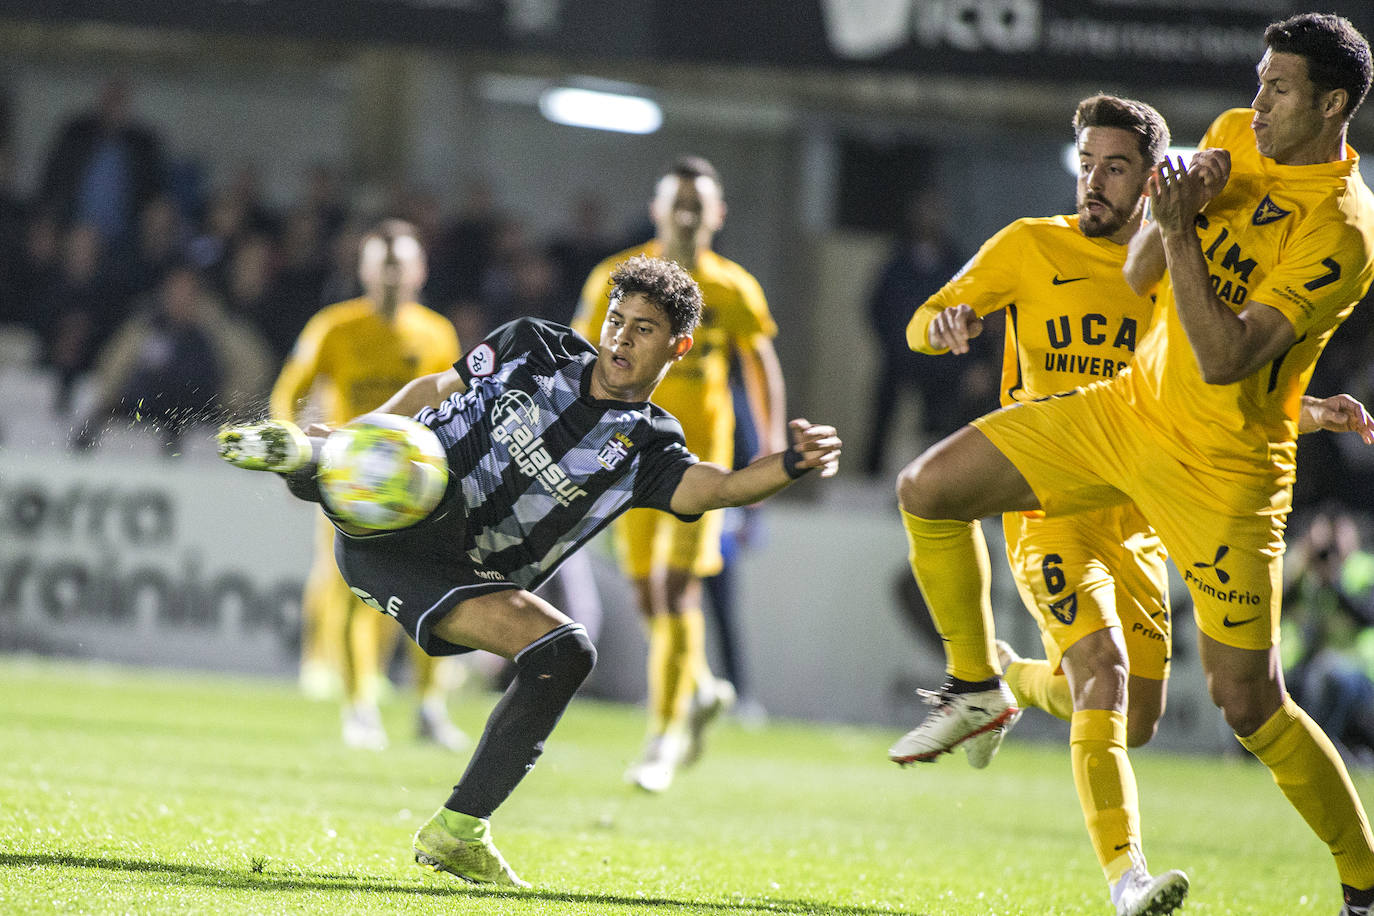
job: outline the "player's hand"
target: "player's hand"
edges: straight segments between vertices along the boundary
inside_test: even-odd
[[[982,333],[984,324],[973,308],[965,303],[942,309],[928,327],[928,340],[932,347],[949,350],[952,354],[964,354],[970,351],[969,341]]]
[[[802,456],[796,467],[807,469],[820,469],[820,477],[832,477],[838,470],[842,444],[834,427],[814,424],[801,418],[790,421],[789,426],[793,443],[792,448]]]
[[[1199,172],[1192,172],[1181,157],[1171,160],[1167,155],[1147,181],[1146,192],[1151,198],[1151,212],[1165,239],[1182,232],[1193,232],[1194,220],[1210,197],[1208,181],[1214,186],[1219,177],[1216,163],[1205,160]]]
[[[1221,148],[1210,148],[1194,153],[1190,159],[1187,169],[1201,180],[1205,197],[1204,204],[1215,198],[1224,188],[1229,178],[1231,164],[1229,151]]]
[[[1374,420],[1361,402],[1349,394],[1339,394],[1325,398],[1304,397],[1299,420],[1299,432],[1303,433],[1322,429],[1335,432],[1357,432],[1366,444],[1374,445]]]

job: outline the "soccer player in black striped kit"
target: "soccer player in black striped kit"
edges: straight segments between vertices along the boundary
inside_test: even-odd
[[[493,711],[466,770],[448,801],[414,836],[416,861],[470,881],[527,887],[491,842],[489,819],[543,752],[543,744],[595,662],[596,652],[582,627],[532,592],[572,552],[630,507],[654,507],[689,521],[708,509],[752,504],[777,492],[812,468],[826,478],[837,472],[841,443],[833,428],[798,419],[790,423],[791,446],[736,471],[699,459],[687,450],[678,421],[647,400],[670,366],[688,352],[701,311],[700,289],[675,262],[640,256],[614,271],[609,310],[595,346],[564,326],[525,318],[500,327],[448,371],[417,378],[385,403],[380,412],[413,416],[435,431],[447,451],[451,485],[433,514],[414,526],[392,532],[369,532],[337,521],[336,557],[346,582],[366,603],[396,617],[410,637],[433,656],[483,649],[514,661],[518,674]],[[320,444],[289,428],[287,459],[266,459],[280,448],[284,423],[276,422],[221,433],[221,455],[240,466],[284,472],[296,495],[318,499],[313,461]]]

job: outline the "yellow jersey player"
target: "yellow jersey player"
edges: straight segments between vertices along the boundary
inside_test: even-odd
[[[359,278],[365,293],[362,297],[328,306],[309,319],[286,361],[271,394],[271,415],[276,419],[300,422],[313,392],[319,397],[321,421],[335,426],[376,408],[412,378],[451,367],[462,351],[450,320],[414,301],[425,279],[425,256],[412,225],[395,219],[385,220],[365,235],[360,244]],[[343,676],[346,701],[342,736],[350,746],[380,750],[388,742],[376,701],[385,661],[400,634],[394,623],[366,608],[340,577],[334,558],[334,527],[320,514],[315,555],[303,598],[302,679],[307,690],[319,690],[319,681],[336,671]],[[419,736],[459,750],[468,739],[449,721],[444,705],[444,690],[433,658],[415,650],[417,689],[422,697],[419,716]]]
[[[961,272],[918,309],[908,325],[907,340],[913,351],[967,353],[969,340],[982,332],[982,317],[1000,308],[1007,311],[1001,398],[1004,405],[1050,397],[1122,372],[1154,318],[1154,297],[1133,291],[1123,275],[1128,243],[1143,222],[1146,180],[1169,146],[1169,131],[1160,113],[1142,102],[1101,95],[1082,100],[1072,118],[1079,165],[1075,215],[1017,220],[991,238]],[[1124,726],[1126,746],[1139,746],[1152,738],[1163,709],[1171,643],[1166,554],[1156,533],[1133,504],[1124,503],[1048,519],[1041,513],[1006,513],[1003,518],[1010,567],[1021,597],[1040,629],[1049,660],[1019,659],[1005,643],[997,642],[1009,687],[1020,707],[1035,705],[1071,722],[1071,741],[1105,726]],[[1071,766],[1091,840],[1110,887],[1126,872],[1141,846],[1135,778],[1123,749],[1107,770],[1089,775],[1089,755],[1072,753]],[[962,743],[973,766],[985,767],[1017,712],[1001,726]],[[899,759],[920,760],[930,749],[899,750]],[[1177,872],[1169,879],[1180,900],[1187,880]]]
[[[783,380],[772,341],[777,331],[760,285],[746,270],[710,249],[727,213],[722,186],[714,166],[697,156],[680,157],[659,180],[649,209],[657,231],[654,240],[603,260],[587,279],[573,327],[593,340],[606,316],[611,270],[636,254],[668,258],[683,266],[700,285],[705,305],[694,348],[674,365],[656,392],[656,401],[680,420],[690,449],[707,460],[732,465],[734,416],[728,378],[732,354],[739,359],[763,455],[785,447]],[[721,512],[707,513],[701,521],[687,523],[663,514],[631,510],[616,523],[615,539],[622,566],[633,584],[639,608],[648,622],[648,738],[642,758],[625,774],[628,780],[649,792],[667,789],[678,767],[698,756],[703,727],[735,700],[733,686],[710,675],[706,662],[701,604],[701,578],[720,572]]]
[[[984,545],[974,520],[995,512],[1041,510],[1052,516],[1133,501],[1159,533],[1193,597],[1200,658],[1212,697],[1241,744],[1269,768],[1277,785],[1332,853],[1345,897],[1343,916],[1367,916],[1374,898],[1374,842],[1362,804],[1333,745],[1284,690],[1278,654],[1283,529],[1291,502],[1297,434],[1317,428],[1355,431],[1374,444],[1374,421],[1354,398],[1309,399],[1303,393],[1325,342],[1368,289],[1374,274],[1374,197],[1359,174],[1357,154],[1345,143],[1348,121],[1369,90],[1371,74],[1370,46],[1349,21],[1334,15],[1302,14],[1269,26],[1252,109],[1222,114],[1190,164],[1163,162],[1147,184],[1156,221],[1133,237],[1125,274],[1137,292],[1157,283],[1160,314],[1125,372],[1062,397],[1012,406],[982,418],[934,446],[903,470],[897,487],[915,573],[946,644],[951,680],[935,710],[893,748],[895,757],[948,749],[1004,719],[1015,706],[1001,678],[993,641]],[[1170,913],[1180,902],[1178,872],[1152,877],[1137,849],[1131,849],[1129,866],[1111,892],[1118,914]],[[1098,779],[1124,763],[1124,721],[1105,719],[1072,734],[1072,755],[1084,757],[1090,788],[1108,790]]]

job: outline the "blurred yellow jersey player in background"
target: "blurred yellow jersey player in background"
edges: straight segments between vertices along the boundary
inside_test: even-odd
[[[300,423],[306,415],[333,427],[375,409],[414,377],[449,369],[462,354],[452,322],[415,301],[426,275],[425,255],[412,226],[401,220],[385,220],[361,239],[358,274],[365,295],[326,307],[309,320],[287,359],[271,395],[271,416]],[[388,743],[377,703],[385,664],[401,632],[393,620],[363,605],[342,580],[334,559],[334,526],[321,514],[318,525],[315,556],[303,599],[302,684],[311,693],[329,692],[329,679],[342,676],[346,699],[343,729],[344,741],[354,747],[381,749]],[[458,750],[468,741],[447,717],[442,679],[435,659],[416,650],[412,654],[420,697],[419,736]]]
[[[1071,766],[1091,839],[1110,886],[1118,882],[1141,847],[1136,783],[1123,747],[1102,762],[1094,751],[1095,731],[1123,727],[1127,746],[1148,743],[1163,712],[1171,643],[1167,556],[1158,536],[1133,503],[1122,504],[1048,519],[1041,513],[1008,513],[1003,516],[1010,568],[1024,604],[1036,620],[1050,660],[1020,659],[1006,643],[997,643],[1006,678],[1019,707],[1037,706],[1071,723]],[[1142,223],[1145,182],[1169,145],[1165,120],[1147,104],[1109,96],[1094,96],[1079,103],[1073,121],[1079,165],[1076,215],[1018,220],[991,237],[962,271],[918,309],[907,328],[910,348],[924,353],[967,353],[969,340],[982,332],[982,317],[1000,308],[1007,311],[1001,393],[1002,405],[1045,398],[1121,373],[1156,312],[1153,295],[1134,293],[1123,274],[1128,242]],[[991,734],[964,743],[971,763],[985,765],[984,747],[1000,739]],[[1103,691],[1116,667],[1129,673],[1123,691]],[[1185,884],[1175,876],[1172,892],[1180,895]]]
[[[610,257],[594,269],[585,284],[574,328],[589,339],[598,339],[606,311],[613,267],[638,254],[667,258],[686,268],[701,287],[705,307],[693,349],[673,367],[655,392],[655,402],[681,421],[689,448],[703,459],[731,467],[735,419],[728,379],[732,355],[738,359],[760,441],[759,454],[769,454],[786,446],[783,377],[771,340],[777,332],[760,285],[746,270],[710,249],[726,213],[723,188],[714,166],[700,157],[681,156],[659,180],[649,209],[657,232],[653,240]],[[615,523],[615,539],[622,567],[634,586],[637,602],[648,623],[648,738],[643,755],[627,772],[626,779],[650,792],[668,788],[678,767],[697,758],[703,727],[734,702],[734,686],[712,676],[706,663],[700,580],[721,571],[722,512],[709,512],[698,522],[686,523],[652,510],[631,510]]]

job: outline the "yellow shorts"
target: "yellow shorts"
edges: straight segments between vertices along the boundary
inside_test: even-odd
[[[707,511],[697,522],[686,523],[667,513],[652,509],[632,509],[614,522],[614,542],[623,572],[632,579],[648,579],[654,570],[670,569],[687,572],[696,577],[708,577],[718,574],[723,566],[720,544],[724,515],[722,510]]]
[[[723,567],[720,545],[724,516],[721,510],[707,512],[696,522],[686,523],[665,512],[649,509],[635,509],[627,512],[613,523],[614,542],[622,570],[630,579],[648,579],[654,570],[669,569],[688,572],[697,578],[717,575]],[[687,447],[701,459],[730,467],[733,460],[733,442],[734,420],[732,413],[685,409],[673,414],[682,424]]]
[[[1030,517],[1016,512],[1002,516],[1011,572],[1025,606],[1037,620],[1049,661],[1058,672],[1063,653],[1083,637],[1111,626],[1119,626],[1124,636],[1131,674],[1161,681],[1168,677],[1171,645],[1171,623],[1168,592],[1167,554],[1158,537],[1131,503],[1054,518]]]
[[[1268,466],[1257,466],[1253,474],[1223,469],[1199,456],[1186,462],[1187,446],[1164,440],[1137,415],[1112,383],[1105,381],[1060,397],[1009,407],[980,418],[974,424],[1014,463],[1051,517],[1133,501],[1156,530],[1191,592],[1198,629],[1217,641],[1239,648],[1263,650],[1278,644],[1284,524],[1291,504],[1291,483]]]

